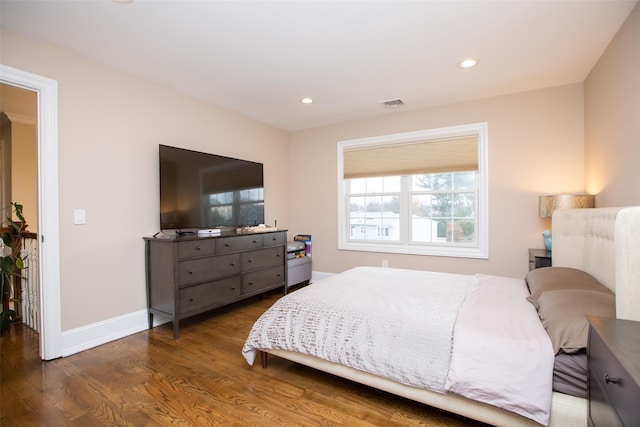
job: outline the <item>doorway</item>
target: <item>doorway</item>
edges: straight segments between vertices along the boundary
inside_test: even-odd
[[[26,224],[21,237],[21,253],[25,264],[20,276],[13,278],[12,295],[8,301],[3,301],[3,308],[14,310],[19,321],[30,329],[40,332],[40,316],[37,238],[38,225],[37,220],[37,138],[36,115],[37,103],[36,92],[1,83],[0,88],[0,207],[2,211],[2,220],[4,225],[6,217],[11,217],[14,221],[18,220],[12,206],[14,202],[22,206],[22,213]],[[7,255],[7,251],[3,248],[3,255]],[[0,245],[4,247],[4,241]]]
[[[61,310],[60,296],[58,185],[58,87],[56,81],[0,64],[0,83],[9,85],[35,92],[37,101],[36,111],[37,133],[37,168],[38,172],[37,211],[38,232],[40,241],[38,246],[39,260],[38,272],[40,289],[40,357],[44,360],[50,360],[62,356]]]

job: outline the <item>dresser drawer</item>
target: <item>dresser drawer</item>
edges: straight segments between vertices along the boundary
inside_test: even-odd
[[[605,426],[608,427],[623,427],[623,426],[605,392],[604,388],[596,376],[589,374],[589,425],[593,427]]]
[[[257,234],[255,235],[250,235],[235,237],[225,237],[216,239],[217,241],[217,249],[218,253],[226,253],[242,251],[261,248],[263,245],[263,235]]]
[[[286,232],[276,232],[274,233],[268,233],[263,235],[263,247],[274,246],[281,246],[285,245],[286,241]]]
[[[277,265],[281,265],[283,262],[283,247],[274,247],[248,252],[242,253],[241,256],[242,272],[249,271]]]
[[[241,293],[241,278],[238,276],[218,281],[206,283],[185,288],[180,290],[180,314],[192,314],[210,309],[211,307],[218,306],[227,301],[239,297]]]
[[[283,266],[278,266],[250,273],[244,274],[242,280],[242,294],[251,294],[279,284],[284,284],[285,278]]]
[[[629,426],[636,425],[640,419],[640,388],[631,376],[614,355],[609,347],[598,334],[591,330],[589,345],[589,365],[590,398],[595,401],[590,410],[597,409],[597,405],[609,403],[619,418],[622,425]],[[616,425],[608,421],[604,423],[596,423],[596,419],[600,417],[609,420],[609,415],[603,412],[597,412],[590,415],[595,425]]]
[[[237,274],[240,272],[240,254],[230,254],[226,255],[182,261],[178,263],[178,269],[179,285],[182,286],[199,282],[210,281],[220,278]]]
[[[215,255],[215,241],[212,239],[203,239],[199,240],[181,242],[177,243],[178,259],[182,259],[206,256]]]

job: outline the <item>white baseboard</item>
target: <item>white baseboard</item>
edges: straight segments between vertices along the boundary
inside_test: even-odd
[[[145,309],[103,321],[66,331],[62,332],[62,356],[64,357],[110,342],[148,329],[148,311]],[[172,319],[162,316],[154,315],[154,326],[169,322]]]

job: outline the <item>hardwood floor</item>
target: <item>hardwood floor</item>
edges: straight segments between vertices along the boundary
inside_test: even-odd
[[[182,322],[180,340],[174,341],[170,323],[67,357],[45,362],[38,358],[38,335],[22,325],[14,325],[11,332],[2,336],[0,344],[0,426],[285,426],[483,426],[478,423],[271,356],[268,369],[248,365],[241,354],[242,345],[253,323],[282,293],[274,292],[262,299],[256,298]]]

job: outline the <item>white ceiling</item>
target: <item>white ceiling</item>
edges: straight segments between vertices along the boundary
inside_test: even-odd
[[[0,25],[62,47],[240,113],[285,130],[294,131],[340,122],[583,81],[635,5],[637,1],[583,1],[579,0],[481,1],[183,1],[137,0],[123,4],[107,0],[63,1],[0,1]],[[378,102],[401,97],[406,106],[384,110]],[[467,71],[455,65],[466,57],[476,57],[480,64]],[[316,101],[310,105],[302,105],[299,100],[307,95]]]

